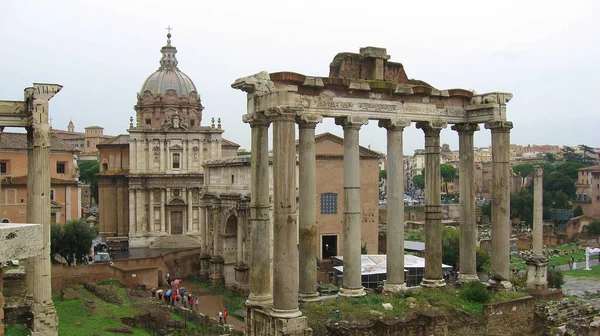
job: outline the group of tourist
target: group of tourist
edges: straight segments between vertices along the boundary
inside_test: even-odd
[[[180,289],[181,280],[179,279],[171,280],[169,272],[168,274],[167,272],[166,277],[168,288],[165,292],[161,289],[156,290],[154,287],[152,291],[152,296],[156,297],[160,300],[164,299],[167,304],[173,306],[177,308],[183,307],[198,312],[199,310],[199,297],[193,292],[189,291],[182,287]]]

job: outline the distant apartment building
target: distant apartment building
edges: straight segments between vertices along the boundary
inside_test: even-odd
[[[594,165],[596,166],[585,167],[578,170],[578,177],[576,183],[577,190],[576,191],[576,197],[573,201],[573,207],[581,206],[584,215],[592,217],[596,219],[600,219],[600,165]]]
[[[75,132],[75,126],[71,120],[67,126],[67,130],[52,129],[53,134],[80,152],[79,156],[79,161],[94,160],[98,160],[98,150],[96,146],[103,141],[113,138],[113,136],[105,135],[103,134],[104,128],[99,126],[91,126],[85,127],[85,132]]]
[[[27,186],[28,174],[27,141],[25,133],[3,133],[0,137],[0,164],[1,188],[0,197],[1,207],[0,220],[5,223],[13,222],[18,223],[26,223]],[[49,167],[51,180],[50,198],[51,202],[51,223],[64,223],[69,220],[74,220],[80,218],[80,209],[81,189],[78,181],[79,173],[77,166],[77,150],[57,137],[51,135],[50,163]]]

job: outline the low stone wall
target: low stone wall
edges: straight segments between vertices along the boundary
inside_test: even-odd
[[[421,313],[412,313],[402,319],[386,320],[375,320],[359,324],[350,322],[348,323],[337,323],[327,326],[327,335],[336,336],[379,336],[383,335],[392,336],[428,336],[432,335],[439,336],[448,336],[448,323],[444,316],[432,313],[431,314]]]
[[[70,287],[77,284],[81,284],[89,282],[94,282],[108,278],[113,278],[118,280],[129,287],[135,287],[141,285],[151,288],[158,286],[158,272],[157,268],[141,268],[124,270],[118,267],[107,264],[93,264],[89,265],[80,265],[74,266],[52,265],[52,287],[53,291],[59,291],[63,288]]]
[[[201,251],[201,248],[191,249],[167,253],[154,257],[131,259],[114,260],[115,266],[124,270],[130,270],[144,268],[156,268],[158,271],[157,285],[165,285],[164,278],[167,272],[171,274],[171,278],[182,278],[195,277],[199,275],[200,267],[200,261],[199,257]]]
[[[4,298],[4,323],[7,325],[11,325],[20,324],[25,325],[29,323],[30,315],[30,308],[25,304],[26,288],[26,273],[21,270],[12,270],[3,274],[3,288],[2,290]]]
[[[530,296],[508,301],[491,304],[486,304],[483,309],[485,320],[485,325],[486,335],[490,336],[521,335],[531,335],[534,318],[534,299]]]

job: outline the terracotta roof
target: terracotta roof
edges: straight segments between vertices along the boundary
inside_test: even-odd
[[[3,178],[2,177],[1,184],[4,185],[26,185],[28,177],[26,176],[17,176],[9,177],[11,176]],[[51,180],[51,185],[65,185],[72,184],[76,185],[78,181],[61,179],[52,177]]]
[[[318,142],[322,140],[329,139],[342,145],[343,145],[343,138],[328,132],[324,133],[322,133],[315,136],[315,142]],[[364,155],[380,157],[381,153],[362,146],[359,146],[360,154]],[[298,144],[298,141],[296,141],[296,144]]]
[[[110,139],[103,141],[97,145],[119,145],[128,144],[129,142],[129,135],[125,134],[121,134],[116,136],[110,138]]]
[[[129,169],[107,169],[107,170],[100,172],[95,175],[100,176],[109,176],[122,175],[126,175],[129,173]]]
[[[224,138],[222,138],[222,145],[227,146],[240,147],[240,145],[236,143],[231,141]]]
[[[600,165],[595,165],[594,166],[584,167],[577,170],[579,171],[591,171],[600,170]]]
[[[27,133],[2,133],[0,137],[0,150],[27,150]],[[51,151],[65,151],[72,152],[79,151],[69,144],[65,142],[57,136],[51,133]]]

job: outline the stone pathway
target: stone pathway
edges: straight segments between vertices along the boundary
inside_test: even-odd
[[[565,281],[562,287],[563,294],[567,296],[575,296],[584,301],[593,305],[600,310],[600,301],[597,295],[595,298],[590,296],[591,294],[600,295],[600,279],[594,278],[584,278],[565,276],[564,279]]]
[[[581,262],[576,262],[574,266],[575,266],[574,269],[581,269],[585,268],[585,261]],[[593,256],[594,260],[590,258],[590,267],[594,266],[599,264],[598,258],[597,256]],[[556,266],[556,268],[562,271],[566,271],[570,269],[568,264],[564,264],[566,265],[562,265]]]

